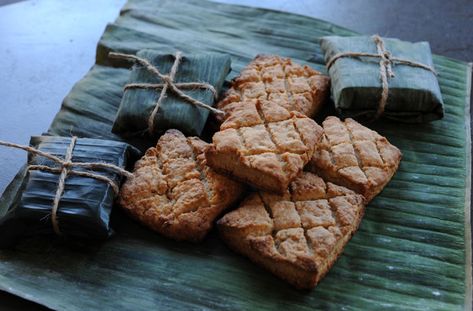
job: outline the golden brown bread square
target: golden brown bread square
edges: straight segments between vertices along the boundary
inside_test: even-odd
[[[220,131],[214,134],[213,142],[205,152],[208,165],[217,171],[230,175],[234,178],[247,183],[256,188],[281,193],[285,192],[289,184],[301,171],[311,158],[322,135],[322,128],[313,120],[297,112],[291,112],[268,101],[255,100],[255,103],[245,103],[246,110],[234,111],[221,126]]]
[[[399,149],[388,142],[386,138],[371,130],[352,119],[348,118],[343,121],[333,116],[327,118],[323,123],[324,135],[307,169],[317,174],[327,180],[351,189],[365,197],[365,203],[369,202],[382,190],[392,177],[398,168],[402,155]]]
[[[312,288],[322,279],[342,252],[344,247],[358,228],[364,212],[363,197],[348,189],[325,181],[313,173],[304,172],[291,183],[288,191],[282,195],[278,195],[265,192],[251,193],[237,209],[228,213],[218,221],[218,229],[225,242],[234,250],[243,254],[281,278],[298,288]]]
[[[152,229],[168,237],[178,240],[200,241],[211,228],[216,217],[227,207],[236,201],[242,192],[243,188],[241,184],[215,172],[206,165],[205,157],[203,152],[208,144],[195,137],[186,138],[179,130],[168,130],[159,140],[156,147],[148,149],[145,155],[135,164],[134,177],[127,180],[121,188],[119,201],[121,206],[135,218]]]
[[[231,114],[236,110],[245,109],[242,105],[257,100],[264,100],[271,101],[273,105],[281,106],[289,111],[297,111],[309,117],[313,117],[317,113],[329,94],[329,88],[330,80],[328,76],[323,75],[319,72],[307,66],[302,66],[292,62],[291,58],[284,58],[277,56],[259,55],[243,69],[238,77],[233,80],[231,87],[227,92],[225,98],[217,104],[217,108],[223,110],[227,116]],[[219,123],[223,122],[225,118],[220,118]]]

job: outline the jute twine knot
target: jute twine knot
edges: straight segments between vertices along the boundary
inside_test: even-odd
[[[396,77],[392,68],[395,63],[423,69],[431,72],[436,75],[438,74],[433,68],[424,64],[406,59],[404,59],[393,57],[391,52],[386,49],[382,38],[378,35],[373,35],[371,38],[376,45],[377,53],[357,52],[350,52],[352,51],[338,53],[333,56],[327,63],[328,70],[339,58],[346,57],[364,57],[379,58],[380,74],[380,78],[382,89],[380,100],[375,114],[373,118],[373,121],[379,118],[384,113],[389,94],[389,79]]]
[[[58,157],[51,154],[29,146],[21,145],[3,141],[0,140],[0,145],[13,148],[25,150],[27,152],[39,155],[51,160],[57,164],[57,167],[44,165],[30,165],[26,168],[29,170],[37,170],[49,172],[55,174],[60,174],[57,189],[53,201],[51,212],[51,220],[54,232],[58,235],[62,235],[59,226],[57,216],[57,211],[59,206],[59,202],[64,192],[66,177],[69,175],[74,175],[91,178],[107,183],[111,186],[115,193],[119,193],[119,186],[111,179],[106,176],[94,173],[90,171],[78,171],[73,169],[74,167],[81,168],[86,168],[92,170],[98,170],[100,169],[113,171],[115,173],[129,178],[133,177],[133,174],[113,164],[98,162],[72,162],[72,158],[73,150],[76,144],[77,137],[73,136],[66,152],[64,159]]]
[[[162,74],[157,67],[152,64],[146,59],[131,54],[127,54],[112,52],[108,53],[110,58],[125,60],[133,62],[142,66],[151,73],[156,75],[163,83],[154,84],[150,83],[130,83],[124,86],[125,90],[133,88],[146,89],[161,89],[160,95],[148,119],[148,130],[151,135],[154,131],[155,123],[155,118],[161,104],[166,97],[167,92],[170,91],[175,95],[187,102],[194,105],[208,110],[216,114],[225,115],[224,111],[215,108],[185,94],[182,90],[187,89],[206,89],[211,91],[216,100],[219,94],[211,84],[202,82],[196,82],[180,83],[174,82],[175,76],[182,59],[182,53],[178,51],[175,55],[175,60],[170,70],[169,74]]]

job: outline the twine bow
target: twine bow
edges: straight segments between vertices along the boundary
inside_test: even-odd
[[[105,176],[87,171],[80,171],[74,170],[74,167],[81,168],[85,168],[93,170],[103,169],[112,171],[118,174],[129,178],[133,177],[133,174],[113,164],[96,162],[71,162],[73,150],[76,144],[77,137],[73,136],[66,152],[64,159],[62,159],[51,154],[29,146],[22,145],[6,142],[0,140],[0,145],[24,150],[31,153],[47,158],[58,164],[58,167],[53,167],[45,165],[29,165],[26,170],[38,170],[58,174],[60,174],[56,193],[53,201],[51,213],[51,220],[54,232],[58,235],[62,235],[58,225],[57,212],[60,199],[63,194],[65,186],[65,180],[68,175],[76,175],[95,179],[107,183],[111,186],[115,193],[119,193],[119,186],[111,179]]]
[[[154,84],[148,83],[132,83],[125,85],[125,90],[132,88],[149,89],[161,89],[159,97],[152,111],[148,120],[148,129],[149,133],[154,133],[154,120],[161,104],[165,98],[168,90],[185,101],[196,106],[206,109],[216,114],[225,115],[224,111],[215,108],[185,94],[182,90],[185,89],[193,89],[197,88],[206,89],[211,91],[215,99],[217,99],[218,94],[214,87],[207,83],[200,82],[180,83],[174,82],[175,76],[182,58],[182,53],[178,51],[175,55],[175,60],[168,75],[165,75],[160,72],[157,67],[153,65],[147,60],[134,55],[113,52],[109,53],[109,58],[121,59],[137,63],[144,67],[145,69],[154,74],[161,79],[163,83]]]
[[[335,54],[327,63],[326,65],[328,69],[340,58],[345,57],[366,57],[379,58],[380,74],[380,78],[382,86],[381,98],[380,99],[377,110],[373,118],[374,121],[379,118],[384,113],[388,98],[389,92],[389,86],[388,79],[396,77],[391,67],[396,63],[413,67],[417,67],[431,72],[436,75],[438,74],[433,68],[424,64],[406,59],[397,58],[392,56],[390,52],[385,47],[383,39],[378,35],[372,35],[372,39],[376,45],[377,53],[357,52],[343,52]]]

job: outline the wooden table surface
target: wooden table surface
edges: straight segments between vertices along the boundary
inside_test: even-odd
[[[64,97],[75,83],[84,76],[94,62],[96,44],[107,23],[115,19],[125,0],[68,0],[32,1],[0,0],[0,139],[27,144],[31,135],[38,135],[47,130]],[[300,1],[280,0],[219,0],[223,2],[263,7],[302,14],[326,20],[365,34],[378,34],[410,41],[429,41],[434,53],[473,62],[473,0],[446,1],[442,0],[397,0],[387,1],[365,0],[304,0]],[[25,153],[0,148],[0,193],[5,188],[25,160]],[[45,308],[0,291],[0,310],[45,310]]]

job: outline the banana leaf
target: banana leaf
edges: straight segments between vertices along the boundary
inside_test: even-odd
[[[469,209],[470,205],[470,161],[469,96],[471,88],[471,65],[435,55],[432,59],[439,74],[439,82],[445,106],[445,117],[441,120],[419,125],[400,124],[390,121],[377,122],[370,125],[402,150],[404,157],[397,174],[381,194],[369,204],[360,228],[326,277],[314,290],[305,292],[297,291],[244,258],[232,252],[220,241],[216,232],[212,232],[202,244],[192,245],[170,241],[151,232],[131,220],[118,208],[112,214],[112,225],[117,235],[100,246],[62,244],[38,239],[26,240],[14,249],[0,251],[0,288],[54,309],[69,310],[170,310],[190,309],[257,310],[285,309],[290,310],[342,309],[347,310],[424,310],[429,309],[446,310],[471,309],[471,259]],[[324,71],[324,60],[318,43],[321,36],[333,35],[350,36],[356,33],[332,24],[307,17],[280,12],[194,0],[176,1],[132,0],[127,3],[118,19],[107,27],[97,47],[97,65],[71,90],[49,130],[49,134],[66,136],[71,134],[120,140],[111,129],[129,73],[124,64],[113,64],[105,57],[109,51],[135,53],[141,49],[176,48],[188,54],[201,51],[231,54],[233,71],[227,79],[235,75],[254,56],[262,53],[286,56]],[[0,214],[13,198],[22,177],[21,171],[0,200]],[[126,140],[142,150],[155,142],[133,139]],[[325,113],[333,113],[329,106]]]
[[[160,105],[155,117],[151,138],[163,133],[170,128],[177,128],[189,136],[200,136],[210,111],[198,107],[183,100],[168,90]],[[148,120],[161,94],[161,89],[143,89],[134,88],[125,90],[112,131],[125,136],[136,136],[148,134]],[[207,83],[213,86],[217,93],[222,89],[225,78],[229,74],[231,61],[228,55],[212,53],[183,55],[174,79],[174,83]],[[163,74],[168,74],[175,60],[174,54],[162,54],[162,51],[144,50],[138,52],[136,56],[149,60]],[[156,75],[139,65],[134,65],[128,83],[163,83]],[[195,89],[181,90],[188,96],[208,105],[213,106],[215,98],[214,94],[208,89]]]

